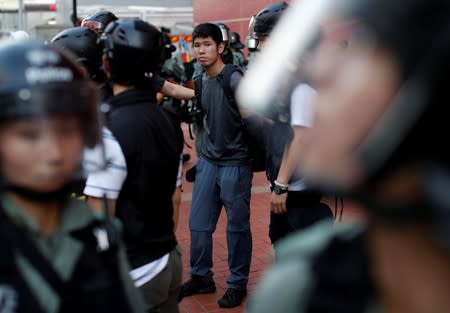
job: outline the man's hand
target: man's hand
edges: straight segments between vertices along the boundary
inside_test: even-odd
[[[271,194],[271,211],[275,214],[282,214],[287,212],[286,206],[286,202],[288,193],[284,193],[279,195],[273,192]]]

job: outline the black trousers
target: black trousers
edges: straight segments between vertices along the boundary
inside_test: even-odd
[[[331,210],[325,203],[321,203],[321,194],[314,191],[288,191],[286,203],[287,212],[283,214],[275,214],[271,212],[270,216],[269,235],[270,241],[274,244],[283,237],[292,232],[303,229],[315,223],[320,220],[327,218],[332,218],[333,214]]]

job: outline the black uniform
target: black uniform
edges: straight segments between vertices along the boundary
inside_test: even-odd
[[[109,118],[109,127],[118,141],[125,155],[128,173],[117,202],[117,208],[116,215],[124,222],[124,231],[128,257],[132,268],[141,266],[161,257],[175,248],[176,244],[172,221],[173,210],[171,198],[174,191],[178,171],[179,159],[182,149],[183,137],[180,129],[172,118],[159,106],[154,103],[154,93],[150,91],[134,89],[122,93],[110,99],[111,111]]]

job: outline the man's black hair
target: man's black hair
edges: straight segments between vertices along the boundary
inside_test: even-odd
[[[222,35],[220,28],[215,24],[211,23],[203,23],[196,26],[192,34],[193,43],[194,42],[196,38],[204,38],[211,37],[217,45],[218,45],[223,42]]]

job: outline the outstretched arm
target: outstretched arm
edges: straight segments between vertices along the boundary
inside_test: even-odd
[[[182,100],[188,100],[192,98],[195,94],[194,90],[168,81],[166,80],[160,90],[164,95],[174,98]]]

